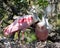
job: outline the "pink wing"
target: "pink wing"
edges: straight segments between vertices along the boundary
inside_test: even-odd
[[[4,29],[4,35],[8,35],[11,34],[16,31],[19,30],[19,25],[16,19],[15,21]]]
[[[18,31],[19,30],[23,30],[23,32],[26,28],[30,27],[30,26],[32,23],[32,16],[30,15],[31,16],[24,17],[16,20],[11,24],[4,29],[4,35],[10,35],[14,32]]]

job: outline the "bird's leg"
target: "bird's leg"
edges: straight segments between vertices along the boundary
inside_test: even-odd
[[[24,32],[22,30],[22,36],[21,40],[24,40]]]
[[[22,44],[25,44],[25,40],[23,39],[25,39],[24,32],[22,32],[22,36],[21,41]]]

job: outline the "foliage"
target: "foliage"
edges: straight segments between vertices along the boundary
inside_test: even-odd
[[[60,19],[60,14],[58,14],[58,19]]]
[[[39,4],[39,6],[43,8],[47,6],[48,5],[48,1],[46,0],[38,0],[37,4]]]

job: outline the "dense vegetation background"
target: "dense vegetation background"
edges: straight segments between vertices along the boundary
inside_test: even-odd
[[[55,25],[56,30],[57,28],[60,29],[60,12],[59,12],[57,7],[58,6],[58,3],[59,1],[56,0],[56,1],[53,1],[53,0],[52,1],[49,1],[49,0],[0,0],[0,36],[5,36],[3,35],[3,28],[10,24],[13,22],[13,18],[14,16],[22,16],[23,14],[28,14],[28,11],[29,11],[29,6],[34,5],[36,6],[36,11],[37,11],[38,15],[41,18],[43,15],[44,10],[50,4],[56,3],[55,5],[56,5],[54,13],[57,15],[54,17],[55,19],[52,20],[56,20],[56,21],[54,21],[55,23],[51,25]],[[35,37],[34,31],[31,29],[27,31],[26,31],[25,36],[26,36],[26,38],[27,38],[28,42],[34,41],[33,40],[36,40],[36,37]],[[17,33],[16,32],[15,39],[17,39]],[[52,19],[53,17],[51,16],[49,17],[49,19]],[[27,37],[27,36],[29,36]],[[56,18],[55,17],[56,17]],[[52,21],[51,21],[52,22]],[[30,30],[31,30],[31,31]]]

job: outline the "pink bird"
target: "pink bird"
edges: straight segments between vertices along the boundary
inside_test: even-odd
[[[19,30],[24,31],[28,28],[29,28],[32,23],[33,25],[33,16],[31,15],[28,15],[24,16],[15,20],[14,22],[5,28],[4,29],[4,35],[10,35],[14,32],[18,31]]]
[[[39,22],[38,15],[37,17],[33,15],[28,15],[21,17],[15,20],[11,25],[7,26],[4,30],[4,35],[7,35],[5,36],[13,34],[13,32],[19,31],[19,30],[23,31],[23,32],[33,24],[35,24],[38,20]],[[43,18],[42,21],[37,23],[36,25],[35,32],[38,39],[39,40],[46,40],[48,36],[48,31],[45,25],[45,22]],[[24,36],[24,35],[23,34],[23,36]]]

